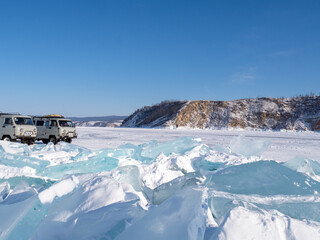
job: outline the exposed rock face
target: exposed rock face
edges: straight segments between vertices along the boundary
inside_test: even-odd
[[[269,129],[308,130],[320,130],[320,96],[313,96],[311,97],[303,97],[280,99],[272,98],[245,99],[230,101],[195,101],[183,102],[179,101],[173,102],[165,102],[154,106],[141,108],[124,120],[122,126],[127,127],[177,127],[204,128],[246,128]]]
[[[317,131],[315,130],[319,131],[320,129],[320,117],[313,119],[312,124],[311,126],[312,130]]]
[[[163,103],[152,106],[147,106],[137,110],[131,115],[123,121],[122,126],[129,127],[155,127],[162,126],[166,125],[167,121],[175,117],[177,113],[181,108],[183,106],[186,104],[186,101],[176,101],[172,102],[163,102]]]

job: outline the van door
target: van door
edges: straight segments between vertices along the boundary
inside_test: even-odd
[[[45,131],[44,120],[37,120],[35,123],[35,124],[37,128],[37,139],[41,139],[46,138],[45,135]]]
[[[14,129],[15,127],[13,123],[12,117],[7,117],[9,118],[5,118],[4,123],[2,127],[3,131],[3,136],[6,135],[10,136],[12,140],[14,138],[13,134],[15,133]]]
[[[46,127],[46,138],[49,138],[50,135],[52,135],[56,137],[57,139],[59,135],[58,123],[57,125],[57,120],[50,120],[47,126]]]

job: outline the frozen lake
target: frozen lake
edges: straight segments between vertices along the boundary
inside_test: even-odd
[[[292,132],[258,131],[234,130],[209,130],[187,129],[151,129],[129,128],[105,128],[79,127],[77,129],[79,135],[78,138],[73,141],[73,143],[93,150],[104,148],[114,148],[127,143],[131,143],[136,145],[148,142],[152,140],[156,140],[160,143],[186,136],[201,138],[202,142],[208,146],[212,147],[218,144],[228,145],[233,137],[236,137],[242,135],[246,138],[253,140],[256,139],[270,141],[271,143],[268,149],[264,152],[263,157],[269,160],[275,160],[280,162],[287,161],[297,156],[304,156],[320,162],[320,133],[314,132]]]

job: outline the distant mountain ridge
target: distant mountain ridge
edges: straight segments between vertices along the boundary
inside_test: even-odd
[[[320,130],[320,96],[302,96],[293,98],[268,98],[244,99],[228,101],[168,101],[152,106],[147,106],[137,110],[131,115],[123,120],[121,127],[144,127],[148,128],[159,127],[182,127],[206,129],[207,128],[242,128],[265,129],[282,130],[280,129],[293,130]]]
[[[111,115],[113,116],[109,116],[91,117],[67,117],[70,119],[74,122],[75,122],[76,126],[85,127],[119,127],[122,123],[122,121],[128,116],[119,116]]]
[[[67,117],[73,121],[116,121],[123,120],[128,117],[126,116],[120,116],[113,115],[109,116],[105,116],[91,117]]]

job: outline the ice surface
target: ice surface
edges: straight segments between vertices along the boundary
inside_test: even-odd
[[[98,156],[93,157],[86,161],[82,161],[63,164],[52,166],[47,168],[43,170],[43,174],[42,172],[41,175],[54,179],[59,179],[66,175],[76,174],[87,173],[91,173],[105,171],[109,171],[117,167],[119,159],[108,157],[101,154]]]
[[[27,166],[21,168],[13,167],[8,166],[0,165],[0,177],[3,179],[8,179],[13,177],[22,176],[27,176],[29,177],[36,176],[36,170]]]
[[[176,178],[173,180],[167,183],[165,183],[161,185],[154,189],[152,199],[152,203],[156,205],[158,205],[173,195],[179,190],[183,189],[190,186],[194,186],[200,183],[201,183],[202,179],[203,176],[201,175],[197,172],[194,172],[186,174],[184,176]]]
[[[242,207],[236,207],[227,214],[225,219],[210,239],[210,240],[223,239],[233,240],[244,239],[242,240],[251,239],[258,239],[263,240],[276,239],[280,240],[293,239],[320,239],[320,224],[315,222],[298,221],[276,211],[267,211],[257,208],[253,209],[249,209]]]
[[[153,189],[178,177],[182,176],[189,171],[194,172],[194,170],[191,165],[190,159],[181,158],[176,155],[174,155],[167,157],[161,153],[151,164],[142,166],[141,178],[147,187]],[[182,160],[186,160],[183,163]]]
[[[29,154],[25,156],[26,155],[21,155],[13,154],[5,152],[0,152],[0,164],[3,165],[12,167],[16,167],[20,168],[25,167],[29,167],[38,170],[38,169],[42,169],[49,165],[51,163],[48,161],[44,161],[34,157],[30,157]]]
[[[10,188],[10,184],[7,182],[2,182],[4,183],[0,183],[0,202],[1,202],[6,198],[9,193]]]
[[[49,203],[53,200],[52,204],[48,206],[48,213],[46,217],[39,227],[33,239],[98,239],[111,237],[122,231],[130,223],[144,215],[145,210],[137,204],[140,200],[139,196],[131,186],[125,183],[122,183],[116,180],[108,173],[102,174],[89,174],[81,175],[76,179],[72,176],[52,186],[49,192],[44,193],[44,198],[40,196],[40,200],[45,200],[45,203]],[[57,198],[52,198],[53,194]],[[60,194],[56,193],[60,190]]]
[[[284,163],[284,165],[298,172],[300,172],[318,181],[320,181],[320,163],[302,156],[297,156],[297,157],[290,160]]]
[[[42,204],[51,204],[53,201],[55,197],[61,197],[71,192],[76,188],[79,181],[75,176],[72,176],[72,178],[66,179],[59,182],[55,184],[49,188],[39,193],[39,198]]]
[[[22,182],[14,188],[5,198],[0,204],[0,239],[10,239],[10,234],[15,232],[17,227],[37,201],[37,192],[26,183]]]
[[[23,213],[21,219],[19,215],[19,219],[10,233],[5,239],[11,240],[24,239],[31,239],[34,235],[36,231],[36,230],[41,222],[45,217],[47,212],[45,206],[41,204],[41,203],[35,196],[27,201],[22,202],[21,204],[25,204],[24,206],[25,208],[19,213],[21,214]],[[15,211],[16,209],[12,210]],[[20,206],[20,204],[17,205]],[[8,213],[11,214],[11,212]]]
[[[231,142],[230,143],[230,149],[232,153],[235,153],[243,155],[248,157],[251,156],[259,156],[269,147],[270,143],[270,141],[264,140],[251,140],[247,139],[243,136],[240,135],[240,136],[232,138]]]
[[[320,222],[320,202],[316,201],[297,202],[288,200],[283,200],[283,202],[275,202],[271,205],[267,204],[257,204],[260,208],[267,209],[269,210],[274,209],[279,211],[291,217],[296,219],[303,220],[305,219]],[[303,209],[303,211],[300,210]]]
[[[31,151],[27,144],[14,143],[16,142],[2,141],[0,140],[1,151],[3,149],[5,152],[20,155],[29,155],[29,154]]]
[[[320,224],[320,184],[319,180],[320,166],[318,162],[305,157],[297,157],[283,164],[273,161],[263,160],[262,154],[268,149],[269,141],[261,140],[250,140],[245,137],[234,137],[229,144],[220,144],[212,148],[202,143],[199,138],[185,137],[163,142],[151,141],[141,144],[124,144],[115,148],[105,148],[92,150],[72,144],[61,142],[56,145],[38,143],[32,146],[20,143],[0,142],[0,216],[7,216],[0,219],[0,239],[164,239],[286,239],[319,238]]]
[[[162,153],[167,156],[173,153],[176,153],[182,155],[193,148],[201,144],[201,140],[199,139],[192,138],[188,137],[185,137],[175,140],[160,144],[155,144],[155,143],[145,146],[144,145],[141,154],[144,158],[145,157],[153,159],[157,157],[160,153]]]
[[[224,192],[213,191],[209,191],[208,204],[213,217],[216,222],[221,224],[226,214],[234,208],[239,206],[244,207],[250,209],[254,206],[262,209],[269,210],[277,210],[293,218],[300,220],[305,220],[305,219],[319,222],[320,217],[319,216],[320,199],[319,196],[310,195],[306,196],[294,196],[280,195],[267,197],[258,195],[244,195],[232,194]]]
[[[116,240],[127,239],[166,239],[170,240],[179,239],[203,239],[206,225],[206,209],[203,204],[202,194],[203,194],[202,189],[197,189],[187,188],[182,191],[180,191],[160,205],[149,210],[147,214],[141,219],[117,236]]]
[[[0,182],[4,181],[9,183],[11,188],[13,188],[22,182],[26,182],[27,183],[31,186],[38,191],[42,191],[42,190],[51,186],[55,181],[49,179],[43,178],[32,177],[20,176],[16,176],[8,179],[0,179]]]

